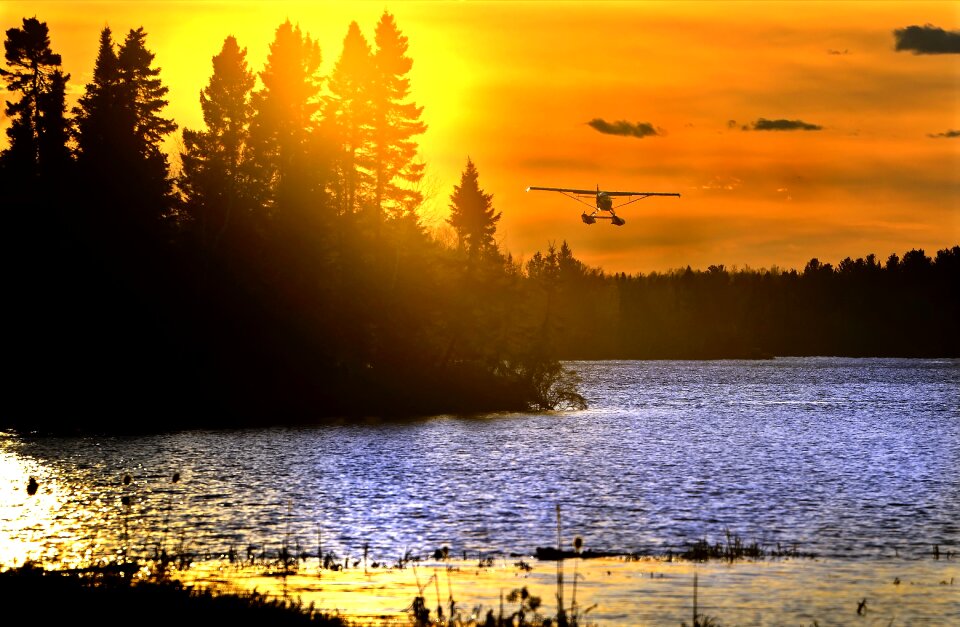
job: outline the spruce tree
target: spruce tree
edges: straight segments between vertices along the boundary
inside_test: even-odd
[[[252,100],[254,113],[251,123],[250,134],[258,203],[269,216],[292,225],[318,200],[324,183],[324,176],[316,158],[319,152],[316,132],[316,115],[320,107],[319,98],[321,79],[319,72],[321,53],[317,43],[288,20],[277,28],[264,70],[259,74],[264,87],[254,94]]]
[[[76,122],[75,128],[79,163],[82,178],[88,187],[101,189],[101,194],[111,191],[114,174],[112,166],[115,162],[131,159],[133,155],[119,155],[120,148],[130,142],[122,141],[126,134],[125,128],[133,125],[123,120],[130,113],[123,109],[120,91],[119,65],[110,27],[106,27],[101,31],[98,53],[94,67],[92,81],[86,85],[85,92],[79,99],[78,104],[73,110]]]
[[[413,138],[426,130],[426,126],[420,119],[423,108],[406,101],[410,91],[409,73],[414,62],[407,56],[408,40],[399,30],[393,16],[385,11],[376,27],[374,63],[376,74],[373,91],[373,140],[374,144],[373,167],[375,182],[375,203],[380,211],[394,216],[413,211],[422,201],[422,194],[414,188],[423,178],[424,164],[416,161],[417,145]]]
[[[145,47],[146,33],[142,28],[131,30],[117,52],[112,39],[112,33],[108,27],[101,32],[99,49],[92,79],[74,111],[77,119],[78,157],[89,197],[97,199],[97,205],[113,213],[148,224],[168,210],[171,204],[171,182],[168,175],[168,160],[161,147],[165,136],[177,128],[172,120],[161,117],[160,113],[167,103],[164,97],[168,91],[159,77],[160,69],[152,67],[155,55]]]
[[[201,91],[200,100],[206,131],[183,130],[183,139],[185,150],[181,155],[183,167],[179,185],[185,197],[187,210],[194,222],[202,247],[208,250],[214,249],[226,232],[236,212],[245,211],[249,196],[246,168],[251,111],[250,97],[255,80],[246,63],[246,49],[241,49],[232,35],[224,40],[221,52],[212,58],[213,72],[206,88]]]
[[[371,200],[373,178],[371,173],[372,133],[372,92],[374,77],[373,57],[369,45],[355,22],[351,22],[344,40],[342,52],[329,78],[328,86],[330,94],[326,97],[325,120],[339,149],[335,157],[336,177],[334,181],[334,193],[340,214],[356,213]]]
[[[69,125],[65,115],[64,95],[66,83],[70,78],[60,70],[61,56],[51,51],[47,24],[34,18],[24,18],[22,28],[7,29],[4,43],[6,64],[9,69],[0,69],[0,74],[6,82],[8,91],[21,94],[17,101],[7,101],[5,113],[13,120],[7,131],[10,142],[8,147],[0,153],[0,161],[7,177],[29,197],[38,182],[47,187],[59,183],[55,177],[62,176],[70,157],[66,144]]]
[[[68,145],[72,128],[71,122],[66,115],[66,88],[70,75],[57,70],[50,75],[50,89],[40,96],[38,107],[42,121],[39,130],[38,144],[39,174],[42,182],[50,182],[59,188],[63,185],[72,163],[72,154]]]
[[[132,121],[132,128],[126,130],[132,133],[132,145],[137,157],[131,172],[132,177],[125,182],[127,186],[126,195],[134,205],[140,205],[147,218],[159,217],[170,206],[172,188],[167,157],[161,146],[165,136],[176,130],[177,126],[171,119],[161,117],[160,113],[168,103],[165,97],[169,90],[159,78],[160,68],[152,67],[155,55],[145,47],[146,32],[141,28],[130,30],[117,55],[121,98],[124,106],[129,112],[127,120]]]
[[[458,240],[458,248],[466,253],[471,261],[484,258],[496,253],[497,247],[493,237],[496,231],[496,224],[502,215],[492,206],[492,194],[485,193],[479,186],[478,172],[472,160],[468,158],[465,169],[462,174],[460,184],[454,187],[454,191],[450,198],[451,202],[450,206],[451,214],[448,222],[455,230]]]

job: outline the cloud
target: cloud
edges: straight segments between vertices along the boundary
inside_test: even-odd
[[[850,54],[848,49],[840,50],[832,49],[828,49],[827,52],[828,55],[846,55]]]
[[[663,135],[663,129],[655,128],[652,124],[645,122],[639,122],[635,124],[622,120],[611,123],[600,118],[596,118],[586,123],[591,127],[599,132],[606,134],[635,137],[640,138],[651,136]]]
[[[795,130],[812,131],[817,131],[822,130],[822,126],[805,122],[801,120],[791,120],[783,119],[769,120],[764,118],[760,118],[753,123],[753,130],[762,131],[791,131]]]
[[[932,134],[928,134],[928,137],[935,138],[955,138],[960,137],[960,130],[951,129],[944,132]]]
[[[699,189],[707,191],[732,191],[738,188],[743,184],[742,180],[734,176],[716,175],[708,182],[699,186]]]
[[[911,25],[903,29],[897,29],[893,31],[896,42],[895,51],[911,50],[915,55],[924,54],[952,54],[960,53],[960,31],[950,31],[928,24],[924,26]]]
[[[588,171],[595,170],[603,166],[595,160],[577,157],[555,156],[547,156],[537,155],[522,158],[517,161],[518,166],[526,169],[547,170],[559,169]]]

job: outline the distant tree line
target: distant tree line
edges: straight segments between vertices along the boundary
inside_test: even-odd
[[[915,248],[901,258],[893,253],[882,263],[872,254],[860,259],[844,258],[836,267],[812,258],[802,270],[728,270],[722,265],[712,265],[706,271],[686,269],[644,275],[606,274],[577,260],[566,243],[535,255],[526,266],[531,279],[541,277],[553,292],[555,353],[563,359],[684,359],[759,358],[777,356],[930,357],[959,357],[960,349],[960,245],[938,251],[933,259]]]
[[[5,423],[41,428],[132,429],[310,420],[322,417],[538,408],[581,403],[575,376],[560,365],[539,325],[515,313],[531,301],[520,266],[496,247],[493,199],[480,188],[476,166],[469,161],[451,197],[451,221],[458,245],[446,247],[428,235],[416,217],[424,166],[417,158],[417,138],[426,128],[410,95],[408,42],[387,11],[378,22],[372,47],[356,23],[351,23],[330,76],[321,76],[319,43],[288,21],[277,28],[264,69],[254,74],[237,39],[227,36],[200,97],[204,128],[182,130],[181,168],[174,173],[161,144],[178,126],[164,115],[167,91],[143,28],[131,29],[118,45],[110,28],[102,29],[92,79],[71,112],[65,101],[67,81],[45,23],[31,17],[6,32],[4,81],[13,98],[7,105],[9,145],[0,154],[0,178],[7,221],[4,246],[6,383],[2,410]]]

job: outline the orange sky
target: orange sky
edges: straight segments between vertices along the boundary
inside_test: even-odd
[[[513,255],[526,258],[552,241],[567,240],[579,258],[610,271],[646,271],[713,264],[800,267],[812,256],[835,263],[845,256],[882,255],[921,246],[929,253],[960,242],[960,138],[930,137],[960,128],[960,54],[922,55],[894,51],[893,29],[928,23],[951,31],[960,28],[960,4],[954,2],[756,3],[351,2],[34,2],[0,2],[0,25],[5,30],[34,15],[49,24],[53,49],[62,54],[75,97],[90,79],[101,27],[110,25],[119,41],[129,29],[143,25],[170,93],[169,113],[182,127],[200,127],[198,95],[212,73],[210,61],[228,34],[236,35],[255,71],[261,69],[275,29],[287,16],[320,42],[327,72],[338,57],[349,22],[356,19],[370,40],[382,10],[389,9],[410,41],[412,93],[430,127],[419,143],[427,168],[425,220],[440,223],[468,154],[478,166],[481,183],[503,215],[497,235]],[[583,206],[556,194],[523,192],[528,185],[594,187],[682,193],[682,198],[645,199],[622,210],[627,226],[583,225],[578,218]],[[640,138],[602,134],[586,124],[594,118],[652,124],[661,134]],[[797,120],[823,127],[816,131],[744,131],[760,118]]]

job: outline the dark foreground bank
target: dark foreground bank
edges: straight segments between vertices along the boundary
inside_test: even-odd
[[[130,623],[180,625],[312,625],[331,627],[348,625],[341,617],[322,613],[297,602],[270,598],[255,591],[236,594],[215,594],[207,590],[188,588],[177,582],[169,581],[131,583],[124,572],[48,571],[30,564],[0,574],[0,603],[9,617],[14,611],[24,619],[32,616],[37,624],[69,624],[78,621],[89,624],[99,621],[107,624]]]

